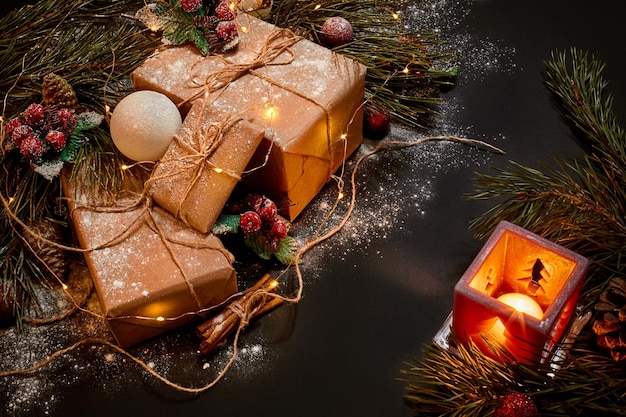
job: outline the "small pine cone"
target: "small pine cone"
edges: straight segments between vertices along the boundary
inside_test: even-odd
[[[66,251],[58,247],[43,241],[40,237],[49,241],[60,243],[63,239],[60,225],[50,220],[45,219],[41,219],[29,227],[36,236],[27,233],[23,234],[26,240],[38,258],[38,261],[43,261],[48,269],[49,268],[58,278],[63,279],[67,273],[68,267],[68,260]]]
[[[611,355],[615,361],[621,361],[626,359],[626,280],[619,278],[614,278],[609,281],[607,290],[600,294],[598,301],[595,306],[595,310],[602,314],[594,322],[592,328],[597,337],[597,341],[598,345],[609,350]]]
[[[63,78],[53,73],[44,76],[42,87],[42,92],[44,103],[47,106],[73,107],[77,105],[78,101],[76,94],[72,86]]]

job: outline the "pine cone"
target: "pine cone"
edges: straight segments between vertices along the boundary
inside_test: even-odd
[[[25,232],[24,237],[39,259],[40,262],[44,262],[46,267],[50,269],[58,278],[63,279],[67,273],[68,267],[68,261],[66,251],[58,247],[45,242],[38,238],[39,237],[55,242],[62,242],[62,231],[60,225],[48,219],[41,219],[29,227],[38,237],[33,236]]]
[[[55,106],[71,108],[77,105],[78,101],[76,94],[72,86],[63,78],[53,73],[44,76],[42,87],[42,93],[45,106]]]
[[[626,280],[619,278],[614,278],[609,281],[607,290],[600,294],[599,299],[595,307],[596,311],[602,314],[601,317],[595,320],[592,328],[597,337],[597,343],[610,351],[611,355],[615,361],[621,361],[626,359]]]

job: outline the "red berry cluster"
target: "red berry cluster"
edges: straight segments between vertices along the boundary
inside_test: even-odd
[[[255,194],[249,196],[244,199],[238,209],[242,211],[239,226],[242,231],[247,234],[259,232],[277,244],[282,239],[287,236],[288,230],[287,222],[277,214],[277,205],[270,199],[261,195]]]
[[[31,104],[21,115],[8,121],[5,126],[6,137],[20,150],[21,154],[32,160],[37,160],[49,153],[58,153],[63,150],[67,141],[77,124],[77,120],[73,111],[67,108],[59,108],[37,104]]]
[[[238,37],[238,33],[237,26],[234,21],[236,14],[236,8],[230,5],[234,4],[231,0],[220,0],[215,9],[215,15],[219,21],[216,26],[215,31],[218,37],[225,42],[230,42],[234,40]]]

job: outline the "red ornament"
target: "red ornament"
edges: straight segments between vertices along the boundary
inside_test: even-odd
[[[216,25],[215,32],[219,38],[226,42],[230,42],[234,40],[238,37],[238,33],[236,24],[232,21],[221,21]]]
[[[23,139],[20,144],[20,150],[21,154],[32,159],[37,159],[41,157],[45,153],[45,149],[40,139],[32,135]]]
[[[180,0],[181,7],[182,7],[184,11],[191,13],[195,12],[201,8],[202,4],[202,0]]]
[[[325,46],[332,47],[336,47],[347,43],[351,41],[353,37],[353,29],[351,23],[343,17],[336,16],[328,18],[321,27],[320,39]]]
[[[363,130],[363,134],[368,138],[373,139],[381,139],[389,133],[391,118],[388,112],[384,110],[380,110],[367,106],[364,108]]]
[[[33,103],[28,106],[24,114],[24,117],[27,123],[31,125],[38,125],[44,121],[45,113],[45,107],[39,104],[35,104]]]
[[[253,233],[258,231],[261,229],[262,223],[261,216],[260,218],[259,214],[253,211],[248,211],[240,215],[239,226],[244,233]]]
[[[56,152],[60,152],[64,147],[66,142],[66,136],[63,132],[56,130],[52,130],[47,133],[45,139],[46,143],[48,143]]]
[[[235,11],[231,7],[231,3],[227,0],[223,0],[216,6],[215,13],[218,18],[223,21],[229,21],[233,20],[236,16]]]
[[[532,398],[525,394],[521,393],[510,393],[500,398],[496,407],[495,417],[538,417],[538,410]]]

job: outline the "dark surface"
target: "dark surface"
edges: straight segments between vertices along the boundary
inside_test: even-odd
[[[405,218],[383,239],[375,239],[361,250],[352,250],[340,256],[342,243],[331,240],[314,256],[327,259],[325,268],[315,268],[307,280],[304,298],[296,308],[284,307],[252,326],[250,337],[263,337],[264,363],[254,372],[235,367],[215,388],[196,397],[174,393],[151,379],[136,376],[142,372],[130,364],[112,380],[100,375],[92,380],[83,376],[54,393],[60,402],[49,408],[49,416],[153,416],[158,415],[225,416],[409,416],[411,411],[403,404],[403,383],[397,380],[406,360],[420,355],[422,345],[429,342],[451,310],[453,286],[481,247],[468,230],[468,222],[490,207],[490,203],[465,202],[460,196],[472,190],[473,172],[489,172],[491,166],[505,167],[508,159],[534,166],[539,160],[550,162],[554,156],[567,157],[581,154],[569,130],[554,109],[542,81],[543,63],[554,49],[576,47],[596,53],[608,64],[605,74],[615,98],[615,109],[622,121],[626,115],[626,83],[623,76],[623,65],[626,61],[626,45],[621,37],[622,15],[616,11],[619,2],[523,1],[483,0],[485,1],[423,2],[461,8],[470,12],[453,27],[442,31],[443,38],[459,36],[466,40],[460,48],[461,68],[457,86],[444,95],[457,109],[445,122],[452,132],[487,141],[506,150],[506,156],[464,157],[462,149],[451,157],[462,162],[440,169],[427,164],[415,168],[397,164],[396,181],[417,184],[424,178],[432,183],[433,197],[421,204],[423,216],[408,208],[394,214]],[[495,69],[488,70],[476,56],[486,41],[508,52]],[[200,370],[202,362],[181,365],[183,378]],[[71,365],[56,368],[55,372],[72,372]],[[54,375],[46,374],[39,377],[54,381]],[[2,13],[12,2],[2,1]],[[196,343],[186,332],[181,337]],[[402,140],[401,130],[394,133]]]

